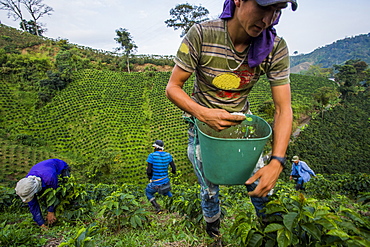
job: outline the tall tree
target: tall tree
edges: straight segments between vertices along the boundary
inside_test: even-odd
[[[325,109],[329,106],[337,103],[339,94],[337,90],[335,88],[329,87],[321,87],[317,89],[316,89],[314,93],[312,94],[315,101],[317,105],[317,107],[321,112],[321,116],[323,119]]]
[[[29,32],[31,34],[35,35],[39,34],[39,36],[42,36],[43,32],[44,34],[45,29],[44,29],[40,26],[36,24],[33,20],[27,21],[28,20],[23,20],[20,24],[20,25],[22,29],[25,28],[25,31]]]
[[[368,67],[368,64],[365,62],[359,59],[355,59],[355,60],[352,59],[345,62],[347,63],[344,64],[352,65],[356,70],[358,77],[358,81],[360,82],[364,82],[362,81],[366,80],[367,73],[366,71]]]
[[[138,48],[134,42],[132,37],[128,30],[124,28],[121,28],[116,30],[117,37],[113,39],[115,40],[115,41],[121,45],[121,46],[117,48],[117,51],[123,51],[123,54],[126,56],[127,60],[127,64],[128,72],[130,72],[129,61],[129,55],[135,52],[137,48]]]
[[[334,67],[338,72],[335,76],[335,81],[338,82],[339,86],[339,91],[342,95],[342,98],[345,99],[349,93],[352,93],[356,92],[356,88],[358,83],[358,75],[356,69],[353,65],[345,64],[343,65],[334,65]]]
[[[310,65],[309,69],[306,71],[302,71],[301,74],[312,76],[324,77],[327,78],[331,77],[333,73],[333,69],[331,68],[322,68],[322,65],[320,64],[316,65]]]
[[[167,27],[173,27],[175,31],[176,30],[181,29],[183,30],[180,36],[181,37],[185,36],[185,35],[194,24],[208,20],[210,19],[205,17],[209,14],[209,12],[205,7],[192,5],[191,5],[187,3],[185,4],[179,4],[174,8],[170,10],[170,14],[172,18],[165,21],[167,25]]]
[[[21,7],[22,0],[0,0],[0,10],[4,10],[8,11],[8,18],[13,17],[14,21],[21,20],[21,26],[24,31],[26,31],[26,27],[24,22],[23,21],[23,16],[22,12]]]
[[[42,3],[43,0],[21,0],[24,5],[30,14],[35,24],[35,26],[41,26],[41,23],[38,23],[38,20],[45,15],[51,15],[51,12],[55,11],[53,9],[53,8]],[[42,35],[37,31],[39,31],[37,27],[36,30],[36,35],[38,36]]]

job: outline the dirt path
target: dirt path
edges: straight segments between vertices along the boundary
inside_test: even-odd
[[[299,135],[301,131],[301,127],[302,127],[309,123],[311,119],[308,115],[307,117],[303,119],[298,127],[292,134],[293,137],[295,138]]]

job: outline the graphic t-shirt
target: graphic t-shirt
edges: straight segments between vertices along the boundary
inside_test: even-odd
[[[276,86],[290,83],[289,76],[289,58],[288,49],[285,41],[281,38],[276,36],[273,50],[268,56],[259,66],[251,69],[248,65],[247,57],[249,47],[242,52],[238,52],[231,41],[227,31],[227,21],[218,19],[194,25],[189,31],[182,42],[174,60],[177,65],[186,71],[191,73],[195,72],[196,76],[192,98],[198,103],[209,108],[219,108],[224,109],[230,112],[247,112],[249,108],[247,96],[261,75],[266,74],[271,86]]]

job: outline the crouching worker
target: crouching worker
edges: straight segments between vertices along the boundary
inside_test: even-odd
[[[300,160],[298,156],[293,156],[292,161],[292,170],[290,176],[290,180],[294,179],[296,183],[295,189],[298,191],[301,190],[305,190],[304,183],[308,182],[312,176],[316,177],[316,175],[312,169],[308,166],[306,162]]]
[[[161,209],[159,204],[156,201],[154,194],[157,193],[171,197],[172,197],[170,182],[168,175],[168,166],[170,165],[172,169],[172,173],[176,175],[176,167],[173,161],[172,155],[167,152],[164,152],[164,142],[161,140],[156,140],[152,146],[154,147],[154,152],[150,154],[147,159],[147,175],[151,182],[147,186],[145,192],[146,192],[146,196],[149,201],[154,207],[157,213],[161,213]]]
[[[64,177],[70,177],[70,168],[66,162],[62,160],[58,159],[48,159],[34,165],[30,170],[26,177],[20,180],[17,184],[15,190],[17,195],[21,198],[24,203],[28,203],[29,209],[33,216],[34,221],[41,227],[47,229],[40,207],[37,197],[37,195],[41,195],[46,189],[51,188],[56,189],[58,186],[58,176],[61,175]],[[49,225],[53,224],[56,220],[55,211],[55,207],[51,205],[48,209],[48,213],[46,219]]]

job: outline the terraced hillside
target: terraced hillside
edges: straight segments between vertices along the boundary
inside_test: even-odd
[[[182,112],[165,97],[165,87],[170,76],[169,72],[122,73],[108,71],[90,70],[81,70],[75,74],[73,82],[65,89],[57,93],[51,102],[39,109],[23,104],[20,98],[21,91],[4,80],[0,83],[1,129],[0,167],[4,167],[4,172],[0,180],[5,183],[12,183],[24,175],[32,165],[44,159],[57,157],[64,159],[74,167],[74,172],[86,181],[95,182],[133,182],[146,183],[145,169],[147,156],[152,150],[151,144],[156,139],[162,139],[165,143],[165,150],[172,154],[181,174],[183,179],[193,181],[194,177],[191,165],[187,159],[186,153],[187,139],[186,133],[187,125],[182,118]],[[332,81],[297,75],[292,75],[292,86],[294,105],[306,104],[311,101],[311,95],[314,89],[324,86],[333,86]],[[263,117],[268,117],[258,111],[260,105],[267,100],[271,99],[269,86],[267,80],[261,80],[252,91],[250,98],[252,112]],[[185,89],[190,95],[192,85],[191,80],[186,85]]]

